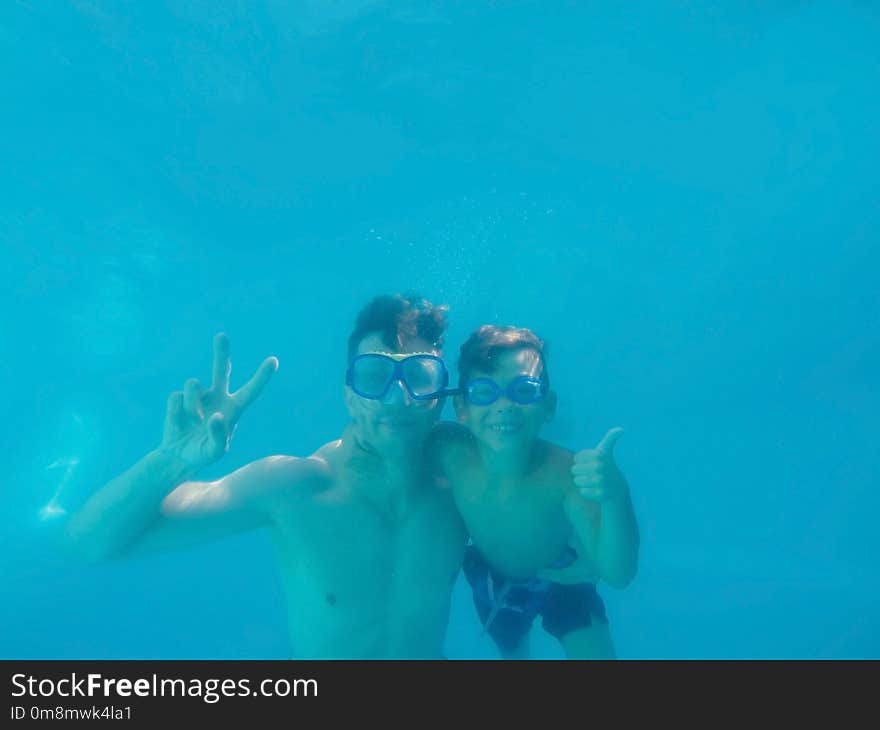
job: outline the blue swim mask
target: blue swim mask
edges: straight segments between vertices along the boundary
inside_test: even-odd
[[[446,389],[449,379],[448,372],[442,359],[430,353],[399,354],[387,353],[365,353],[355,357],[346,372],[346,384],[359,396],[373,400],[380,400],[385,398],[394,382],[400,382],[412,400],[432,400],[448,393]]]
[[[526,405],[532,404],[542,399],[546,393],[545,385],[540,379],[525,375],[514,378],[504,389],[494,381],[488,378],[478,378],[470,381],[458,391],[464,395],[468,402],[480,406],[487,406],[492,404],[504,395],[517,404]]]

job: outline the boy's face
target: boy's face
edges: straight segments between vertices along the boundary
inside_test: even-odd
[[[544,423],[551,420],[555,407],[555,395],[550,390],[534,403],[522,404],[513,400],[504,392],[490,405],[477,405],[462,396],[456,398],[455,405],[459,422],[468,427],[481,445],[495,451],[513,451],[528,447],[536,440]],[[513,350],[501,350],[495,358],[496,366],[491,373],[477,369],[469,375],[470,383],[482,377],[493,381],[502,389],[506,389],[516,378],[528,377],[540,379],[543,369],[541,354],[530,348],[520,348]]]
[[[362,438],[379,448],[402,447],[416,447],[422,444],[439,417],[442,409],[442,399],[420,400],[412,399],[403,383],[396,381],[391,384],[385,396],[380,399],[370,399],[360,396],[351,387],[345,386],[345,402],[350,415]],[[357,350],[358,355],[369,353],[388,353],[389,349],[379,333],[371,333],[362,339]],[[441,356],[441,352],[432,347],[430,343],[419,338],[414,338],[403,343],[398,354],[425,353]]]

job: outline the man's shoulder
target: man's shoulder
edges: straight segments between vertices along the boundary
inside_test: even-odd
[[[324,444],[307,457],[301,457],[285,455],[277,455],[269,456],[254,462],[250,465],[266,473],[282,478],[300,479],[325,478],[329,477],[334,461],[339,457],[343,444],[342,438]]]
[[[305,496],[324,486],[328,479],[328,468],[325,461],[314,456],[302,457],[283,455],[273,455],[252,462],[240,470],[242,477],[268,496],[282,495],[291,496]]]
[[[344,441],[340,438],[325,444],[319,448],[308,458],[313,459],[320,460],[327,464],[329,459],[332,459],[339,451]]]

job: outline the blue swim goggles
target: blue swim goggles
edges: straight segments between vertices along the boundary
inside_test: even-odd
[[[448,394],[447,387],[449,380],[448,372],[442,359],[432,354],[418,353],[409,355],[384,353],[366,353],[355,357],[347,370],[345,383],[358,395],[366,399],[380,400],[385,398],[393,383],[400,381],[412,400],[432,400]]]
[[[469,381],[466,385],[454,392],[464,395],[467,400],[474,405],[485,406],[493,404],[503,395],[518,404],[523,405],[533,404],[543,398],[546,393],[545,383],[541,380],[530,376],[521,376],[514,378],[504,389],[490,378],[479,378]]]

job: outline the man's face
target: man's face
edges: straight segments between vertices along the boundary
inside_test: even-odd
[[[478,405],[471,402],[465,397],[456,398],[456,411],[460,422],[469,428],[481,446],[496,452],[513,452],[529,447],[537,438],[544,423],[552,418],[555,408],[555,394],[549,390],[542,398],[533,403],[523,404],[511,399],[505,391],[490,405]],[[469,376],[469,383],[479,379],[490,379],[502,389],[507,389],[515,379],[525,377],[539,379],[542,373],[543,365],[541,355],[533,349],[521,348],[513,350],[501,350],[495,358],[496,367],[490,372],[475,370]]]
[[[403,382],[393,381],[383,399],[371,399],[360,396],[349,386],[345,386],[345,402],[353,422],[361,438],[379,448],[420,446],[440,416],[443,402],[439,399],[419,400],[411,398]],[[371,353],[398,354],[429,353],[440,357],[441,353],[425,340],[417,338],[403,342],[398,352],[389,353],[389,348],[378,333],[371,333],[360,341],[357,351],[357,355]]]

